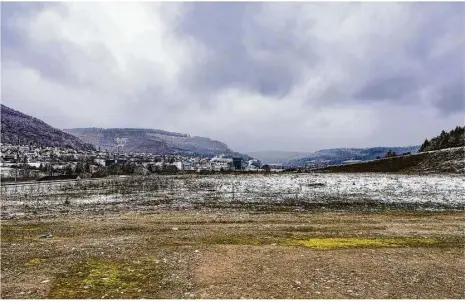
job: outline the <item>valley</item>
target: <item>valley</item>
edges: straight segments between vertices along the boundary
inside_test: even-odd
[[[169,298],[176,299],[213,298],[463,298],[465,268],[463,222],[465,193],[464,176],[455,174],[413,175],[370,173],[328,173],[279,174],[172,175],[119,177],[101,179],[2,185],[1,228],[2,264],[1,268],[2,298]]]

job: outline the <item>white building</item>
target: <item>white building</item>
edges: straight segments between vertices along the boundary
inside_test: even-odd
[[[96,164],[103,167],[105,166],[105,159],[101,158],[96,158],[92,161]]]
[[[231,158],[222,157],[224,156],[222,155],[214,157],[210,161],[210,166],[212,170],[216,171],[225,170],[229,170],[232,168],[233,164],[233,159]]]
[[[174,162],[173,165],[176,166],[177,169],[181,171],[182,169],[183,171],[183,162],[179,161],[178,162]]]
[[[183,170],[188,171],[190,171],[195,170],[195,169],[190,161],[183,161],[182,163],[183,167]]]

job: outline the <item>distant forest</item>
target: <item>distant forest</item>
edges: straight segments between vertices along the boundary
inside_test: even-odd
[[[455,147],[465,146],[465,127],[456,126],[456,128],[448,132],[442,131],[440,135],[435,137],[430,140],[426,139],[419,149],[419,152],[423,152]]]

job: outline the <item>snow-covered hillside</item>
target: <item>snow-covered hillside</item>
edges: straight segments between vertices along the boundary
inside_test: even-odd
[[[85,143],[76,137],[53,127],[38,119],[8,107],[2,104],[1,107],[1,139],[2,143],[13,144],[18,144],[18,138],[21,145],[27,145],[31,144],[36,146],[45,147],[58,147],[69,148],[79,150],[89,150],[93,149],[93,146]]]
[[[295,159],[302,158],[306,156],[312,152],[301,152],[279,151],[253,151],[251,152],[247,152],[248,155],[253,157],[259,160],[264,164],[280,164],[288,162]]]
[[[121,128],[112,128],[108,129],[96,128],[76,128],[74,129],[65,129],[65,131],[74,135],[86,142],[93,144],[98,148],[114,151],[117,147],[117,138],[124,139],[125,143],[121,147],[120,151],[125,152],[142,152],[158,154],[170,154],[177,153],[189,155],[202,155],[211,156],[223,153],[234,153],[229,149],[227,145],[221,142],[204,137],[192,136],[185,134],[153,129]]]
[[[340,164],[347,161],[359,160],[363,161],[375,159],[378,157],[383,157],[390,150],[398,154],[409,153],[416,153],[420,146],[408,146],[406,147],[384,147],[362,148],[340,148],[320,150],[302,158],[291,160],[285,164],[289,166],[303,166],[308,165],[323,166]]]

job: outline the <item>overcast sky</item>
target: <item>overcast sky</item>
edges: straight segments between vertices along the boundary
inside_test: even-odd
[[[395,146],[419,144],[427,137],[435,136],[442,130],[464,124],[465,110],[464,76],[465,64],[465,3],[207,3],[1,3],[2,103],[43,120],[56,128],[91,127],[134,127],[153,128],[205,136],[225,142],[230,148],[242,152],[264,150],[311,151],[324,148],[341,147]]]

